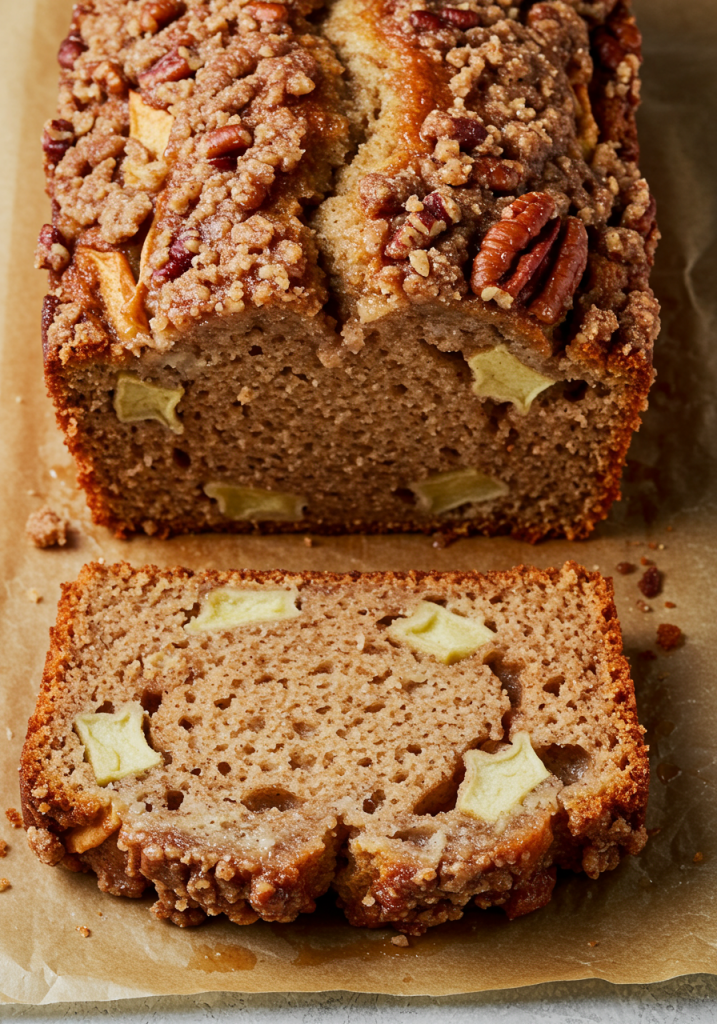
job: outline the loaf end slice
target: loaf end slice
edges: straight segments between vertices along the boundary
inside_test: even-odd
[[[502,906],[512,919],[549,901],[558,866],[597,876],[643,846],[649,768],[609,581],[570,562],[561,570],[516,569],[497,573],[372,573],[204,572],[90,565],[63,592],[36,710],[30,721],[20,767],[24,820],[31,848],[43,862],[96,873],[102,891],[134,897],[155,888],[154,914],[183,926],[222,914],[237,923],[292,920],[332,886],[351,924],[373,927],[389,924],[412,935],[462,915],[467,905]]]

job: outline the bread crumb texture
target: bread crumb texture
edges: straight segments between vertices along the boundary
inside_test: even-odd
[[[466,905],[501,906],[512,919],[549,901],[558,865],[596,877],[642,847],[649,770],[609,582],[569,562],[562,570],[521,569],[491,574],[208,572],[90,565],[64,589],[41,690],[21,759],[21,788],[29,845],[43,863],[96,873],[102,891],[135,897],[155,887],[154,914],[184,927],[224,913],[234,923],[292,920],[332,886],[350,922],[374,928],[389,923],[408,935],[461,916]],[[448,659],[435,638],[421,646],[395,626],[412,622],[429,605],[451,616],[449,641],[460,656]],[[249,597],[242,616],[205,620],[215,594]],[[296,614],[271,614],[280,591]],[[88,743],[87,723],[104,723]],[[203,629],[187,628],[205,615]]]

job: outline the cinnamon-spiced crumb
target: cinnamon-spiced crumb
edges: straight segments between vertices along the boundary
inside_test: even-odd
[[[658,625],[657,632],[657,643],[666,652],[673,650],[681,645],[684,641],[684,637],[681,629],[677,625],[666,623]]]
[[[5,814],[7,819],[13,828],[19,829],[22,828],[22,817],[18,810],[14,808],[7,808]]]

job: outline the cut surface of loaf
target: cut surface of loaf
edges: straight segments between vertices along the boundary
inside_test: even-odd
[[[561,570],[518,569],[493,573],[370,573],[204,572],[90,565],[63,592],[37,706],[30,722],[20,765],[23,808],[30,846],[43,862],[96,873],[102,891],[135,897],[155,886],[155,915],[188,926],[222,913],[236,923],[292,920],[332,886],[351,924],[374,927],[390,924],[413,935],[461,915],[467,905],[502,906],[512,919],[549,901],[558,866],[597,876],[643,846],[649,768],[609,581],[570,562]]]
[[[621,469],[651,382],[658,308],[647,281],[657,239],[654,201],[639,170],[634,116],[639,96],[640,35],[623,0],[525,2],[469,0],[458,7],[404,0],[249,2],[233,0],[90,0],[75,7],[72,29],[60,49],[61,80],[58,115],[46,125],[42,143],[54,221],[41,230],[37,264],[51,272],[43,319],[46,381],[94,517],[121,533],[167,534],[193,530],[252,530],[508,532],[531,541],[546,535],[585,536],[618,495]]]

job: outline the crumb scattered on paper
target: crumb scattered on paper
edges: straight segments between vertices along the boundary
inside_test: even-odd
[[[0,892],[3,892],[10,888],[11,884],[7,878],[0,878]]]
[[[409,941],[407,937],[403,934],[399,934],[392,937],[390,941],[393,945],[401,947],[409,947]]]
[[[41,594],[35,589],[31,587],[26,593],[27,599],[36,604],[40,603],[43,599]]]
[[[38,548],[45,548],[65,545],[67,538],[68,520],[58,515],[50,506],[45,506],[39,510],[33,513],[28,517],[25,527],[26,534],[31,542]]]
[[[7,808],[5,814],[7,819],[13,828],[17,828],[18,829],[22,827],[22,817],[18,810],[14,808]]]
[[[76,926],[76,931],[84,938],[90,937],[91,933],[90,929],[86,925]]]
[[[668,623],[663,623],[658,626],[657,631],[657,643],[666,652],[673,650],[682,644],[684,639],[682,631],[678,626]]]

